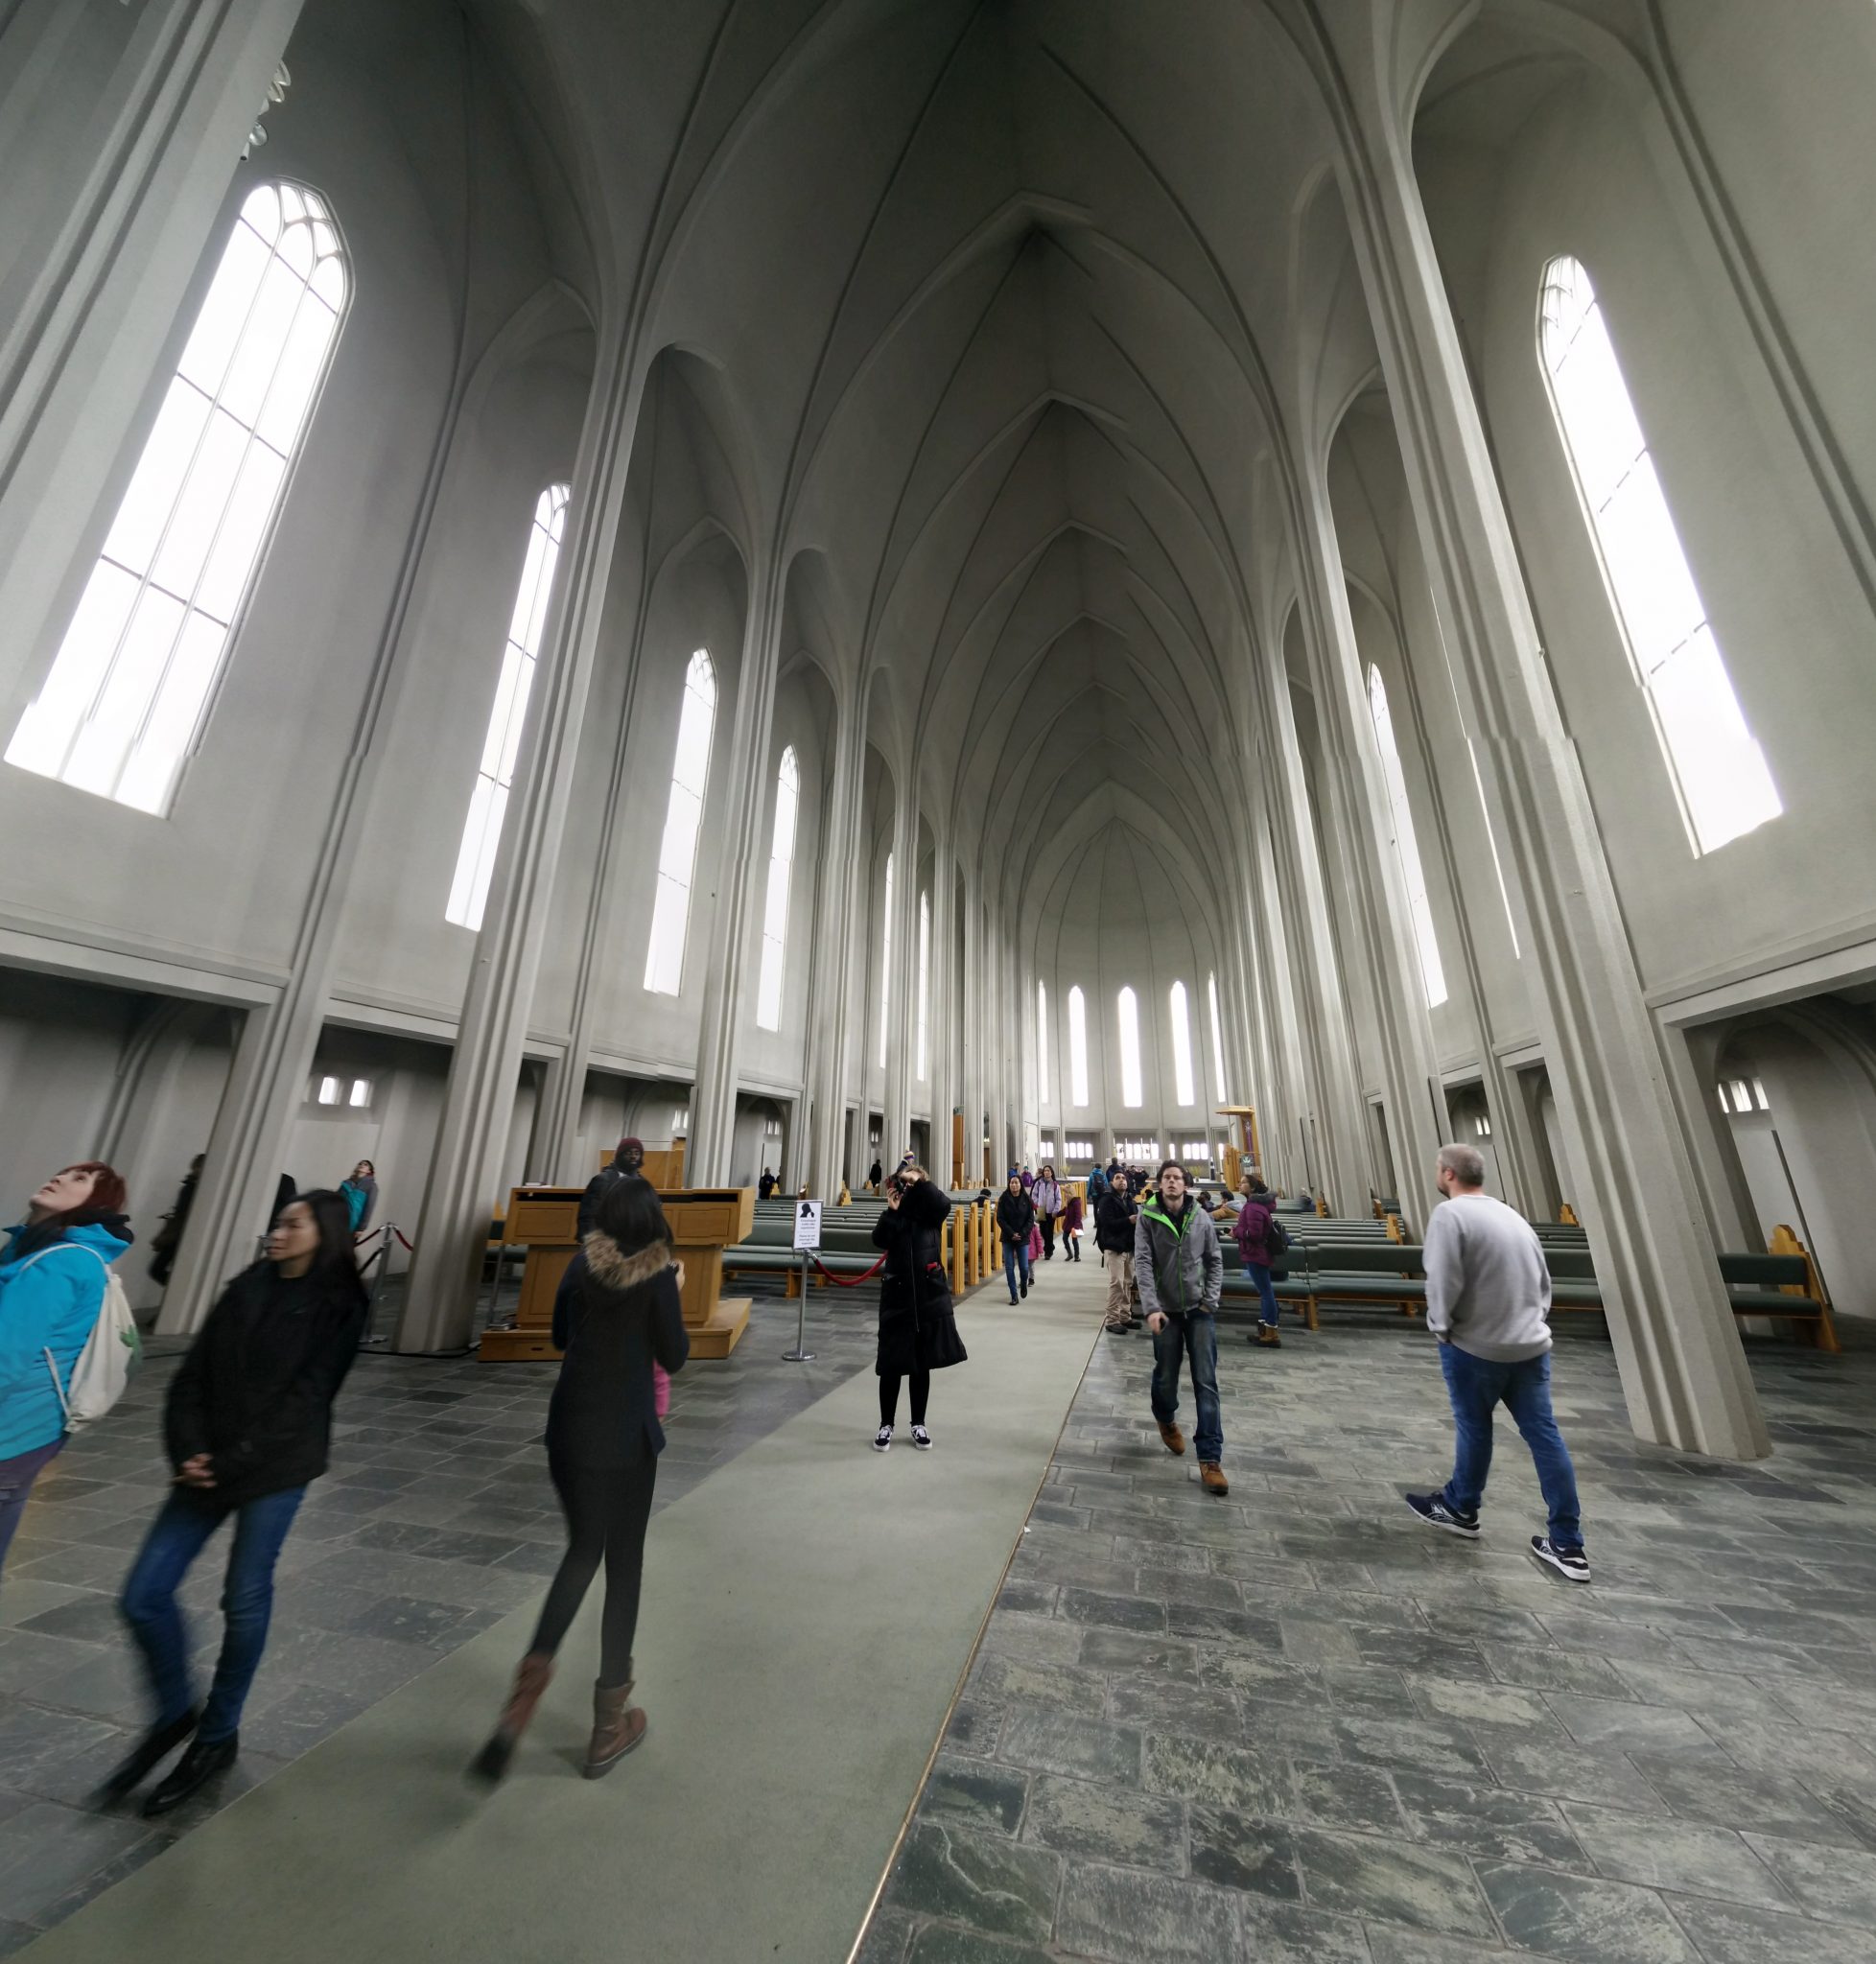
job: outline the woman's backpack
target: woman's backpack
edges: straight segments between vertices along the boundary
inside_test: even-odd
[[[49,1346],[42,1352],[69,1431],[76,1430],[105,1415],[121,1398],[141,1357],[141,1339],[120,1277],[98,1251],[82,1243],[60,1241],[32,1256],[19,1266],[21,1272],[52,1253],[69,1249],[90,1255],[105,1271],[105,1289],[97,1320],[74,1366],[68,1387],[60,1383],[55,1358]]]

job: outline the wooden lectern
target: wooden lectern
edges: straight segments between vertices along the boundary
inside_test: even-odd
[[[721,1299],[723,1248],[746,1238],[754,1224],[754,1188],[679,1189],[660,1196],[672,1234],[674,1253],[684,1267],[683,1316],[694,1359],[727,1358],[747,1326],[750,1298]],[[504,1241],[528,1247],[515,1327],[485,1331],[478,1354],[491,1361],[551,1360],[561,1355],[551,1342],[552,1304],[562,1277],[577,1248],[576,1224],[582,1187],[527,1186],[511,1191],[504,1226]]]

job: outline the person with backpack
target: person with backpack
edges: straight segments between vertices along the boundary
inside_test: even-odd
[[[1123,1333],[1135,1327],[1133,1304],[1137,1210],[1125,1173],[1113,1169],[1094,1211],[1097,1247],[1103,1254],[1108,1275],[1108,1293],[1103,1328],[1110,1333]]]
[[[366,1295],[356,1265],[346,1202],[333,1189],[298,1194],[274,1219],[265,1256],[228,1283],[169,1385],[164,1441],[175,1481],[127,1577],[118,1604],[140,1652],[155,1720],[103,1786],[101,1799],[123,1800],[179,1744],[188,1749],[145,1803],[145,1815],[167,1814],[236,1761],[242,1710],[267,1644],[276,1561],[310,1483],[327,1469],[332,1406],[357,1354],[366,1322]],[[176,1598],[190,1567],[223,1522],[232,1520],[232,1538],[223,1591],[224,1634],[206,1702],[196,1700],[188,1632]]]
[[[1265,1347],[1280,1347],[1279,1314],[1272,1272],[1288,1251],[1288,1235],[1275,1217],[1273,1193],[1255,1174],[1247,1172],[1239,1184],[1244,1197],[1233,1225],[1233,1234],[1243,1265],[1258,1290],[1260,1305],[1257,1344]]]
[[[12,1228],[0,1261],[0,1570],[37,1475],[60,1451],[71,1429],[70,1405],[74,1378],[104,1311],[113,1264],[134,1242],[124,1213],[127,1193],[122,1178],[105,1162],[90,1161],[65,1167],[31,1195],[25,1222]]]

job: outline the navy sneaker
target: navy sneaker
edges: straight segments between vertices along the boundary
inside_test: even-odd
[[[1450,1508],[1440,1494],[1404,1494],[1405,1505],[1424,1523],[1467,1538],[1476,1538],[1483,1532],[1478,1513],[1463,1514]]]
[[[1585,1583],[1590,1580],[1590,1571],[1584,1551],[1581,1548],[1559,1548],[1545,1536],[1532,1536],[1530,1551],[1534,1557],[1572,1581]]]
[[[883,1453],[890,1450],[893,1438],[893,1426],[883,1424],[879,1430],[872,1443],[874,1450]]]
[[[916,1424],[912,1427],[911,1441],[914,1448],[921,1451],[931,1450],[933,1442],[931,1437],[926,1427],[921,1424]]]

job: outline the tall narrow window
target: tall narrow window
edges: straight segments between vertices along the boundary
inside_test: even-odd
[[[1130,986],[1119,990],[1117,1001],[1120,1067],[1122,1083],[1122,1104],[1129,1109],[1139,1108],[1143,1101],[1140,1044],[1137,995]]]
[[[889,853],[885,869],[882,921],[879,1041],[879,1064],[882,1070],[886,1066],[888,1039],[894,875],[893,855]]]
[[[1697,854],[1708,852],[1779,815],[1783,807],[1760,747],[1747,728],[1676,529],[1589,277],[1578,260],[1563,256],[1545,269],[1540,305],[1540,349],[1557,419],[1600,555],[1616,615],[1648,703]]]
[[[447,921],[473,930],[480,928],[512,781],[564,526],[570,488],[558,484],[542,493],[533,517],[525,563],[446,910]]]
[[[1187,993],[1182,981],[1174,981],[1169,996],[1176,1103],[1182,1108],[1192,1107],[1196,1101]]]
[[[1210,1030],[1213,1052],[1216,1101],[1222,1107],[1226,1100],[1227,1090],[1219,998],[1215,973],[1208,973],[1208,988]]]
[[[1037,990],[1037,1025],[1038,1094],[1039,1104],[1046,1105],[1049,1099],[1047,994],[1045,984],[1039,980]]]
[[[716,692],[713,667],[706,649],[695,650],[687,668],[669,800],[661,845],[656,894],[644,984],[649,992],[677,994],[681,985],[690,903],[714,732]]]
[[[1085,995],[1079,986],[1071,986],[1067,997],[1071,1103],[1079,1109],[1089,1106],[1089,1061]]]
[[[930,921],[928,893],[921,891],[919,908],[918,975],[916,1005],[916,1068],[918,1081],[925,1082],[927,1076],[927,1030]]]
[[[1396,848],[1406,890],[1429,1007],[1445,1002],[1447,994],[1418,845],[1391,719],[1385,687],[1377,666],[1371,666],[1369,681],[1370,703],[1394,825]]]
[[[103,549],[39,694],[24,713],[5,753],[7,761],[153,814],[166,812],[183,763],[197,738],[279,503],[286,478],[328,362],[349,292],[345,257],[328,210],[316,194],[292,184],[257,186],[245,202]]]
[[[762,952],[759,982],[757,1020],[760,1027],[779,1031],[782,1012],[787,924],[799,796],[799,776],[795,753],[790,745],[783,751],[779,769],[768,879],[764,908]]]

